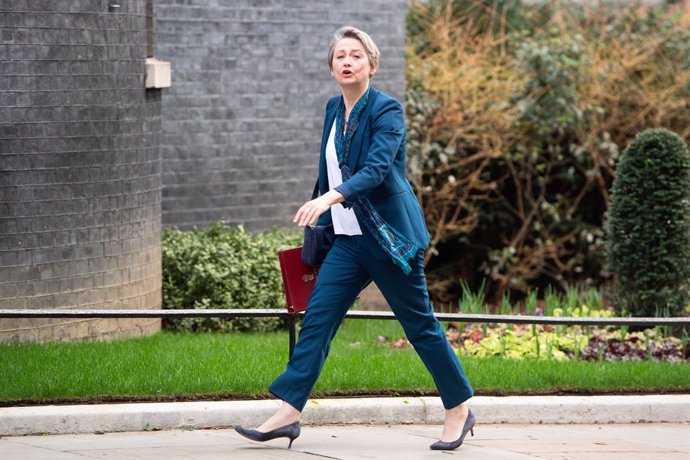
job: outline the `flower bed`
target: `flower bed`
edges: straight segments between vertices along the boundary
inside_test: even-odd
[[[510,359],[549,359],[563,361],[573,360],[602,361],[638,361],[647,360],[690,363],[688,330],[683,330],[681,338],[671,336],[667,328],[659,327],[642,331],[629,332],[628,328],[580,326],[524,325],[450,323],[446,332],[446,337],[459,356],[490,357],[504,357]],[[568,316],[583,317],[609,317],[614,315],[610,309],[591,309],[584,304],[579,307],[567,310]],[[378,342],[394,348],[405,348],[411,345],[405,338],[391,340],[381,335]],[[563,309],[556,308],[551,311],[554,316],[563,316]]]
[[[665,336],[657,329],[649,329],[637,332],[628,332],[622,329],[570,326],[512,325],[478,326],[469,323],[460,330],[452,323],[447,332],[448,340],[460,355],[471,355],[479,357],[502,356],[512,359],[551,359],[564,361],[573,359],[617,361],[624,360],[633,360],[638,361],[647,359],[670,362],[690,362],[688,355],[687,336],[684,340],[670,336]]]

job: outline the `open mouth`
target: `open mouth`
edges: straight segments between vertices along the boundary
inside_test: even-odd
[[[343,75],[348,76],[353,74],[352,71],[348,70],[343,70],[342,73]]]

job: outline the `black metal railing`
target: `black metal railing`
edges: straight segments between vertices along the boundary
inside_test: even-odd
[[[291,358],[296,340],[296,321],[303,313],[291,313],[284,309],[188,309],[142,310],[113,309],[109,310],[89,309],[0,309],[0,319],[5,318],[174,318],[205,317],[233,318],[274,317],[287,319],[289,332],[289,355]],[[440,321],[450,321],[480,323],[573,325],[594,326],[641,326],[645,327],[668,326],[690,326],[690,317],[570,317],[523,315],[474,314],[461,313],[434,313]],[[349,310],[345,318],[358,319],[396,319],[392,311],[375,311]]]

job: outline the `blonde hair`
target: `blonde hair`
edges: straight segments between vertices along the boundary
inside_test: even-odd
[[[337,30],[334,34],[329,47],[328,60],[329,67],[332,71],[332,63],[335,51],[336,44],[342,39],[349,38],[357,39],[361,43],[368,58],[372,70],[377,69],[379,64],[380,52],[372,38],[365,32],[351,26],[344,26]]]

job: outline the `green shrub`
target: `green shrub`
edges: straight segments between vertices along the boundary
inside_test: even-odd
[[[681,315],[690,293],[690,154],[684,141],[673,132],[663,129],[649,129],[639,134],[624,152],[618,167],[612,193],[612,203],[608,225],[609,262],[611,270],[617,274],[615,293],[616,305],[638,316],[649,316],[667,311],[674,315]]]
[[[206,309],[217,308],[240,309],[265,308],[281,308],[286,307],[277,255],[278,250],[301,245],[303,235],[299,232],[282,230],[260,233],[249,233],[241,227],[234,229],[225,224],[219,223],[204,229],[185,231],[174,229],[165,229],[163,233],[163,303],[165,309],[182,309],[191,308]],[[166,328],[196,331],[262,331],[275,330],[283,324],[279,318],[185,318],[166,321]]]

